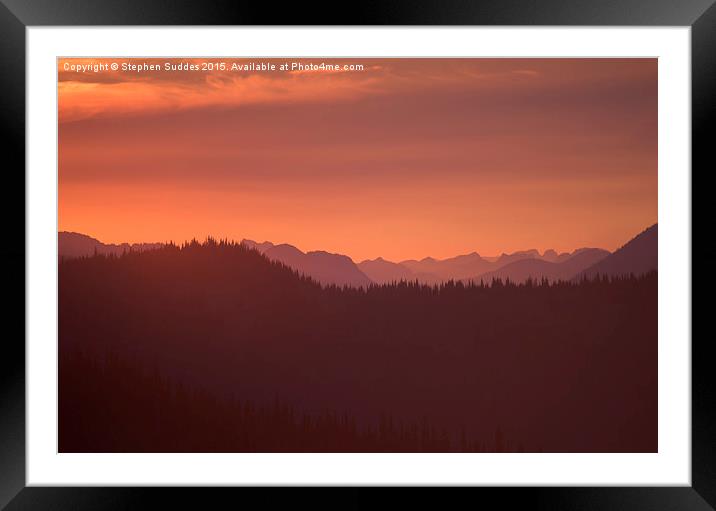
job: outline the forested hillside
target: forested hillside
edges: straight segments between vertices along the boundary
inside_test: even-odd
[[[634,278],[584,280],[580,282],[505,284],[498,280],[478,286],[451,282],[434,288],[410,282],[364,288],[324,287],[244,245],[211,241],[118,256],[99,255],[59,262],[59,439],[60,451],[443,451],[447,450],[606,451],[656,451],[657,445],[657,274]]]

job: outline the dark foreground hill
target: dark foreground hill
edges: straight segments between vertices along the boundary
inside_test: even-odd
[[[98,256],[59,262],[59,447],[61,452],[90,451],[439,451],[456,450],[578,452],[652,452],[657,450],[657,281],[655,273],[638,278],[535,285],[467,285],[451,282],[437,288],[404,283],[363,289],[324,287],[245,246],[211,242],[119,256]]]

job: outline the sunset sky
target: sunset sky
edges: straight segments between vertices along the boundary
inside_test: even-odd
[[[657,220],[657,59],[60,59],[59,64],[59,230],[82,232],[108,243],[172,241],[213,237],[290,243],[303,250],[324,250],[350,255],[356,262],[380,256],[394,261],[428,256],[443,258],[475,251],[487,256],[531,248],[567,251],[586,246],[614,250]],[[76,71],[65,68],[82,64],[143,64],[226,62],[226,71]],[[231,71],[233,63],[361,64],[363,71]]]

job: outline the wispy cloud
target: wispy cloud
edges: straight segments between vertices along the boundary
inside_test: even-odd
[[[288,61],[281,59],[222,59],[225,70],[202,71],[202,65],[207,59],[64,59],[59,62],[58,78],[60,123],[100,116],[148,115],[191,108],[234,107],[251,104],[349,101],[371,96],[436,89],[449,89],[481,88],[486,90],[521,86],[520,82],[538,76],[537,72],[506,66],[502,63],[457,59],[427,61],[382,59],[378,61],[361,59],[300,59],[301,64],[361,65],[361,70],[330,69],[326,70],[305,68],[280,71],[279,67]],[[276,71],[246,70],[246,64],[274,64]],[[145,66],[160,66],[159,71],[145,70]],[[239,64],[242,70],[231,70],[232,64]],[[122,70],[128,64],[139,69]],[[119,66],[117,70],[110,69],[112,64]]]

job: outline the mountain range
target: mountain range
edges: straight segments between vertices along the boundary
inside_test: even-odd
[[[451,280],[467,282],[489,282],[493,279],[509,280],[518,284],[528,279],[568,280],[601,275],[641,274],[657,269],[658,236],[656,223],[613,253],[599,248],[582,248],[569,252],[558,253],[550,248],[542,253],[533,249],[490,257],[482,256],[476,252],[441,260],[430,257],[394,262],[379,258],[355,263],[349,256],[322,251],[304,252],[289,244],[277,244],[267,241],[260,243],[245,238],[241,243],[259,252],[271,260],[278,261],[324,285],[361,287],[400,281],[418,281],[424,284],[434,285]],[[95,254],[120,254],[129,250],[140,251],[158,248],[162,243],[122,244],[105,244],[94,238],[74,232],[59,232],[58,237],[59,256],[69,258],[88,256]]]
[[[442,260],[429,257],[419,260],[407,260],[396,264],[382,259],[370,260],[360,262],[357,266],[376,283],[386,283],[402,280],[417,280],[426,284],[436,284],[450,280],[474,281],[489,280],[493,278],[509,279],[515,282],[522,282],[530,276],[537,278],[545,277],[551,280],[567,279],[609,255],[609,251],[593,248],[582,248],[570,253],[558,253],[550,248],[541,254],[535,249],[515,252],[510,254],[504,253],[496,257],[484,257],[476,252]]]
[[[509,280],[516,283],[521,283],[530,278],[537,279],[545,278],[551,281],[562,280],[569,280],[583,270],[604,259],[610,255],[608,251],[596,248],[579,249],[558,261],[552,261],[539,257],[526,258],[509,263],[495,270],[483,273],[469,280],[489,282],[494,279]]]
[[[313,251],[305,253],[293,246],[288,244],[275,245],[270,242],[258,243],[252,240],[244,239],[241,243],[260,252],[271,260],[278,261],[310,277],[324,285],[331,284],[342,286],[346,285],[354,287],[369,286],[372,282],[353,262],[348,256],[320,251]]]
[[[130,251],[140,251],[151,250],[159,248],[164,244],[160,243],[139,243],[131,244],[127,243],[117,244],[107,244],[84,234],[73,232],[62,231],[58,233],[58,253],[59,257],[72,258],[85,257],[90,256],[96,253],[106,255],[112,254],[117,255]]]

